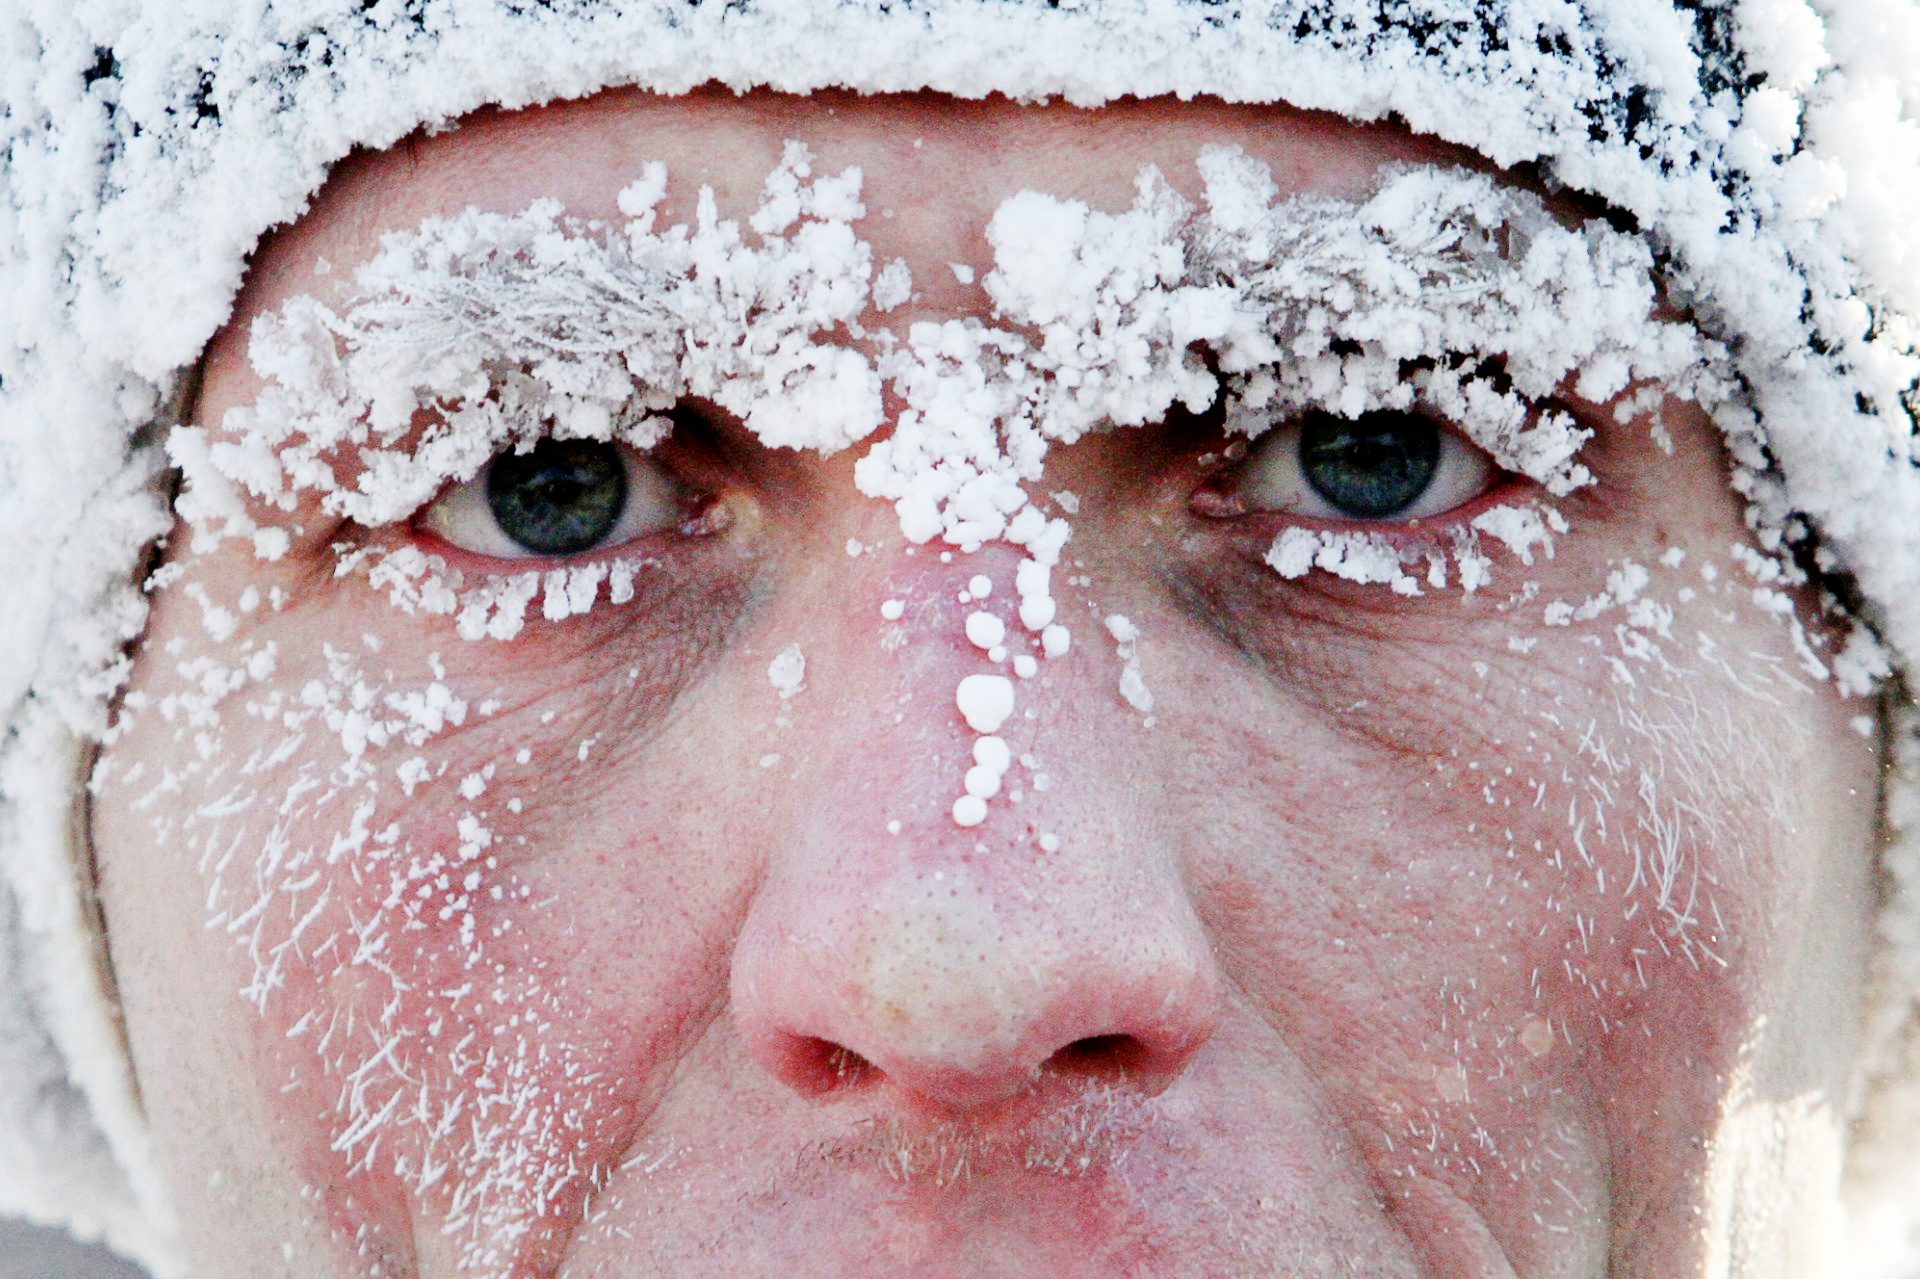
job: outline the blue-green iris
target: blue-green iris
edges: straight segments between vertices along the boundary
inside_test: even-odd
[[[1395,411],[1377,411],[1352,420],[1315,413],[1302,425],[1299,457],[1302,474],[1319,495],[1346,516],[1356,519],[1379,519],[1396,515],[1412,505],[1429,487],[1438,469],[1441,445],[1439,427],[1418,415]]]
[[[602,441],[545,439],[528,452],[503,454],[490,465],[486,486],[488,503],[501,531],[525,549],[537,555],[560,556],[581,553],[601,543],[617,525],[627,500],[627,479],[622,456],[617,446]]]

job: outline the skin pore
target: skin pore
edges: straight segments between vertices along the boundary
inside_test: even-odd
[[[991,668],[963,630],[976,575],[1008,603],[1019,551],[909,543],[891,506],[856,491],[857,447],[829,455],[768,448],[724,413],[692,405],[651,458],[686,508],[647,533],[635,599],[492,641],[461,640],[448,617],[406,612],[337,564],[335,543],[417,542],[479,573],[487,562],[418,521],[366,531],[300,508],[284,556],[174,539],[120,735],[104,752],[93,813],[100,886],[135,1062],[199,1275],[1407,1276],[1805,1274],[1830,1238],[1868,907],[1876,761],[1854,703],[1805,673],[1793,624],[1757,596],[1716,430],[1689,405],[1661,409],[1670,439],[1576,399],[1596,483],[1557,502],[1572,528],[1530,566],[1496,548],[1492,586],[1409,596],[1319,571],[1285,579],[1262,559],[1283,528],[1337,523],[1208,499],[1260,488],[1206,414],[1090,436],[1049,453],[1039,493],[1072,493],[1077,516],[1052,589],[1075,642],[1026,681],[1001,736],[1019,762],[978,826],[954,822],[955,779],[975,739],[953,703],[957,680]],[[582,218],[619,219],[617,196],[653,160],[667,165],[662,225],[693,221],[702,185],[725,217],[748,218],[788,139],[806,143],[818,174],[860,166],[874,261],[904,260],[914,296],[845,341],[870,353],[917,320],[988,316],[989,218],[1022,190],[1124,210],[1144,162],[1191,196],[1203,147],[1230,142],[1268,165],[1281,192],[1363,199],[1389,164],[1466,162],[1407,136],[1279,110],[1152,102],[1088,111],[935,100],[617,95],[502,115],[342,165],[306,216],[266,244],[207,363],[193,421],[212,428],[262,395],[248,325],[301,294],[342,301],[382,235],[472,207],[509,214],[551,197]],[[440,697],[463,708],[422,741],[379,741],[343,776],[337,735],[238,709],[279,696],[290,704]],[[273,650],[214,724],[158,714],[237,652]],[[268,885],[292,848],[325,850],[294,897]],[[1660,607],[1658,658],[1632,657],[1635,598]],[[458,910],[404,910],[393,867],[412,861],[404,892],[469,894]],[[1150,718],[1115,691],[1125,659],[1154,694]],[[768,674],[789,648],[805,656],[798,680]]]

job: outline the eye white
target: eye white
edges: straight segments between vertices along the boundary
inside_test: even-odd
[[[1359,521],[1389,524],[1439,517],[1478,496],[1490,486],[1498,471],[1490,457],[1451,430],[1437,430],[1439,452],[1434,471],[1424,488],[1408,505],[1386,516],[1370,517],[1344,510],[1323,496],[1307,478],[1302,462],[1302,422],[1296,421],[1276,426],[1253,442],[1239,465],[1233,492],[1248,512],[1284,513],[1317,520]]]
[[[489,499],[488,480],[498,456],[474,477],[447,490],[421,513],[416,523],[459,549],[496,559],[519,560],[549,558],[519,543],[503,529]],[[620,514],[609,532],[581,554],[608,548],[678,527],[686,515],[686,492],[657,464],[628,448],[618,448],[626,479],[625,499]]]

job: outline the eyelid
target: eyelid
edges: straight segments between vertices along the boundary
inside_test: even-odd
[[[466,555],[524,568],[543,563],[577,562],[685,524],[694,511],[699,496],[648,454],[621,444],[616,449],[625,469],[626,491],[622,511],[609,533],[593,546],[571,555],[545,555],[520,545],[500,527],[489,500],[488,482],[493,466],[506,453],[497,454],[472,478],[450,486],[413,517],[409,527],[417,533],[424,533]]]

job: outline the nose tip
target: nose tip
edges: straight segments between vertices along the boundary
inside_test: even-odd
[[[1218,977],[1204,935],[1188,909],[1141,910],[1123,923],[1101,911],[1029,914],[944,886],[942,893],[906,893],[868,910],[857,927],[799,932],[755,929],[751,916],[735,957],[733,1008],[750,1051],[763,1068],[804,1097],[864,1088],[890,1091],[909,1107],[974,1113],[1008,1101],[1048,1081],[1107,1083],[1152,1095],[1168,1087],[1210,1035],[1218,1012]]]

